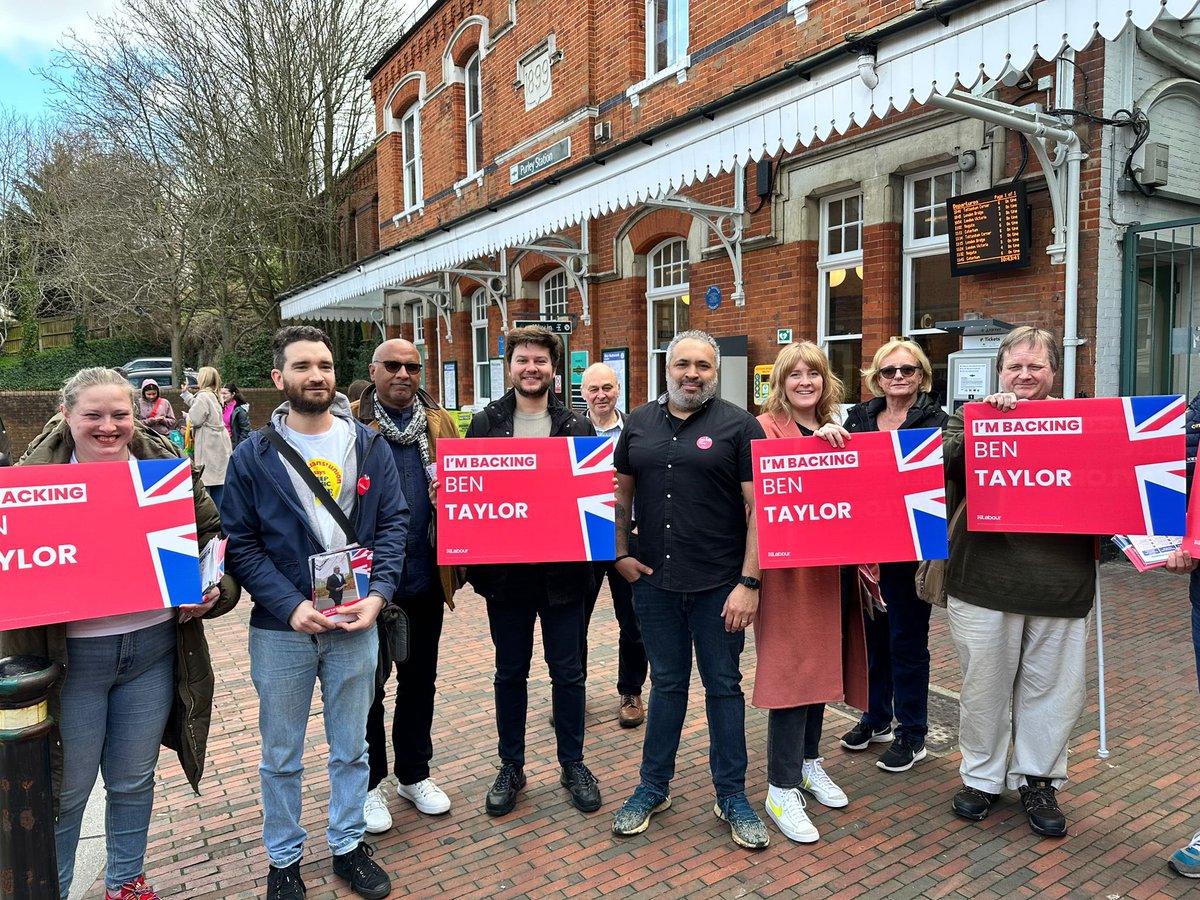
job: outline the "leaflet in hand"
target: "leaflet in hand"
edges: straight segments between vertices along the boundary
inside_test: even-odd
[[[217,585],[223,577],[225,572],[225,555],[228,538],[224,537],[212,540],[201,550],[200,559],[201,581],[203,586],[202,593],[207,593],[209,589]]]
[[[1164,566],[1170,553],[1180,549],[1183,539],[1179,536],[1113,535],[1112,540],[1127,556],[1139,572]]]

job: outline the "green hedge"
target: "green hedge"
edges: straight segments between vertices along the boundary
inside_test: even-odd
[[[170,356],[170,350],[162,345],[136,337],[115,337],[89,340],[81,347],[68,347],[47,349],[27,358],[21,357],[18,362],[0,367],[0,391],[59,390],[68,378],[83,368],[94,366],[116,367],[138,357],[159,356]]]

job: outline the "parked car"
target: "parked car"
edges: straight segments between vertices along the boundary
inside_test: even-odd
[[[2,417],[0,417],[0,467],[12,465],[10,441]]]
[[[140,358],[132,360],[117,368],[124,374],[129,375],[134,372],[149,369],[171,369],[173,365],[173,360],[169,357],[152,357],[148,358]]]
[[[135,388],[139,388],[145,379],[152,379],[158,383],[161,388],[168,389],[179,387],[173,379],[172,369],[168,368],[147,368],[124,373],[126,378]],[[198,374],[194,370],[185,369],[185,376],[188,388],[195,388],[198,382]]]

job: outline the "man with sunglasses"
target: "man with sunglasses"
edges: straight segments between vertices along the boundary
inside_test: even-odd
[[[420,812],[430,815],[447,813],[451,801],[430,777],[431,737],[439,647],[445,605],[453,606],[452,596],[457,586],[452,566],[436,566],[433,533],[434,512],[429,493],[430,465],[436,461],[436,445],[439,438],[458,437],[457,425],[420,385],[422,362],[416,346],[405,339],[384,341],[375,351],[368,371],[372,382],[351,409],[359,420],[381,433],[394,456],[410,512],[404,570],[393,602],[407,614],[409,625],[409,658],[396,664],[396,702],[390,734],[399,796],[411,802]],[[383,783],[388,774],[388,740],[384,714],[385,688],[394,663],[385,651],[388,641],[380,641],[381,652],[375,695],[366,721],[370,769],[369,789],[364,808],[368,832],[381,833],[393,827]]]

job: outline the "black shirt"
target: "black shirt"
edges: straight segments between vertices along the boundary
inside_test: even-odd
[[[741,484],[752,481],[751,441],[765,436],[762,427],[749,413],[722,399],[714,398],[685,420],[670,415],[665,395],[633,411],[628,417],[615,451],[615,466],[618,473],[636,478],[637,558],[655,572],[641,577],[660,589],[682,592],[700,591],[734,583],[740,574],[745,552],[746,510]]]

